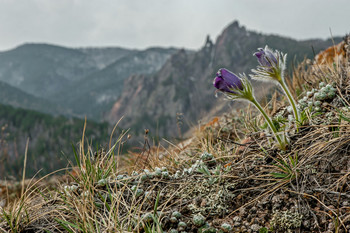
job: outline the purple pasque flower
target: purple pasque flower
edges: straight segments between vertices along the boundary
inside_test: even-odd
[[[286,54],[281,53],[277,50],[274,51],[268,48],[266,45],[264,49],[260,48],[253,55],[256,56],[258,61],[259,65],[257,68],[252,70],[254,74],[250,76],[254,79],[270,81],[276,81],[279,83],[283,82],[284,76],[284,71],[286,67],[285,64],[286,58]]]
[[[278,66],[278,54],[277,54],[272,51],[271,51],[266,45],[264,49],[260,48],[257,50],[259,51],[253,54],[257,57],[258,61],[262,67],[269,68],[277,68]],[[269,69],[270,72],[272,72],[272,69]]]
[[[287,85],[286,84],[284,76],[284,72],[286,68],[286,58],[287,54],[282,53],[277,50],[273,51],[268,48],[266,45],[264,49],[260,48],[259,47],[258,52],[254,53],[257,58],[260,65],[255,69],[251,70],[256,74],[250,76],[254,79],[260,80],[275,81],[281,86],[288,98],[290,103],[292,106],[296,121],[299,121],[299,115],[297,107],[296,102],[291,94]]]
[[[236,94],[238,93],[234,90],[243,90],[243,84],[241,79],[236,75],[230,71],[224,68],[221,68],[216,74],[216,76],[213,82],[213,85],[219,90],[223,92],[227,92],[229,93]]]

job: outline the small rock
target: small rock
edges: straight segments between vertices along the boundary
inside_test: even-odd
[[[259,222],[259,218],[253,218],[251,222],[253,224],[258,224]]]
[[[331,221],[328,225],[328,230],[333,232],[333,231],[335,228],[335,224],[332,222]]]
[[[241,223],[236,221],[235,223],[234,221],[234,226],[237,227],[241,225]]]
[[[252,224],[254,225],[251,225],[250,229],[255,232],[258,232],[261,227],[261,226],[257,224]]]
[[[257,207],[253,206],[250,210],[249,212],[252,213],[256,213],[257,211]]]
[[[225,232],[230,232],[232,230],[232,226],[231,225],[227,223],[223,223],[221,226],[221,229]]]
[[[248,147],[245,145],[249,145],[252,141],[251,137],[247,137],[249,138],[246,138],[242,140],[241,140],[240,144],[241,144],[243,145],[239,147],[237,151],[238,154],[245,152],[243,151]]]
[[[281,206],[282,205],[278,203],[274,203],[272,207],[272,210],[278,210]]]
[[[275,195],[277,196],[273,196],[272,201],[271,199],[272,203],[280,203],[281,201],[281,199],[279,195]]]
[[[0,202],[0,209],[4,207],[5,207],[6,203],[6,200],[5,199],[1,199]]]
[[[240,216],[245,217],[247,214],[246,208],[240,208],[239,212],[240,214]]]
[[[231,220],[238,222],[242,221],[241,220],[241,217],[237,216],[236,216]]]
[[[304,222],[303,220],[303,226],[306,228],[310,228],[310,224],[311,225],[309,220],[305,220]]]

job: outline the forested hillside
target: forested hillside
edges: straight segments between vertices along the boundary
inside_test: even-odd
[[[27,167],[27,176],[32,177],[40,170],[39,176],[47,173],[67,166],[68,160],[74,161],[72,145],[76,147],[76,143],[82,138],[84,124],[84,120],[75,118],[67,118],[60,116],[56,117],[30,110],[18,109],[10,106],[0,105],[0,120],[1,134],[0,141],[0,177],[4,178],[12,176],[18,178],[21,174],[23,167],[23,161],[26,142],[28,138],[29,140]],[[105,146],[109,139],[109,127],[107,123],[98,123],[91,121],[87,121],[86,134],[87,141],[91,139],[96,147]]]

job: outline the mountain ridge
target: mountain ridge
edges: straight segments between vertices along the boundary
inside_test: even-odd
[[[124,79],[134,74],[149,74],[158,70],[170,56],[172,54],[177,50],[173,48],[150,48],[148,49],[127,55],[110,64],[101,70],[94,72],[87,76],[84,82],[76,82],[68,89],[56,95],[52,95],[51,98],[57,100],[56,103],[69,103],[73,106],[71,110],[79,114],[87,114],[94,119],[98,119],[101,117],[93,113],[109,110],[105,108],[101,108],[101,104],[109,106],[116,100],[123,88]],[[82,102],[89,103],[81,105]],[[75,93],[80,92],[78,96]]]
[[[176,51],[176,48],[151,48],[144,50],[130,50],[118,47],[112,48],[70,48],[54,45],[39,43],[28,43],[19,46],[11,50],[0,52],[0,81],[1,81],[30,95],[38,98],[45,99],[47,108],[52,108],[52,106],[64,106],[66,109],[65,113],[71,114],[71,116],[78,116],[82,118],[86,116],[90,119],[101,120],[101,114],[110,108],[109,102],[114,101],[121,89],[122,82],[118,80],[123,80],[133,73],[147,73],[154,72],[162,66],[165,61],[172,53]],[[60,108],[56,109],[59,113]],[[22,103],[21,107],[25,107]]]
[[[60,106],[56,106],[56,105],[46,100],[27,93],[4,82],[0,81],[0,103],[6,105],[10,105],[16,108],[19,108],[31,110],[35,110],[43,113],[47,113],[53,115],[69,115],[64,108]]]
[[[125,89],[105,118],[112,123],[124,116],[124,125],[131,128],[135,132],[146,128],[158,135],[175,137],[179,137],[179,114],[187,123],[181,122],[181,129],[185,132],[198,121],[209,114],[214,115],[221,112],[231,104],[215,98],[212,83],[215,73],[219,68],[226,67],[236,73],[246,73],[256,66],[257,62],[253,55],[257,48],[270,44],[274,48],[289,54],[287,60],[290,67],[295,56],[301,61],[305,57],[313,57],[313,51],[309,44],[314,44],[314,52],[327,48],[330,44],[330,40],[324,40],[298,41],[290,38],[273,35],[266,35],[247,30],[236,21],[223,30],[214,43],[208,37],[201,49],[192,54],[186,54],[181,51],[172,56],[159,71],[152,75],[131,76],[125,80]],[[264,97],[270,84],[266,83],[260,84],[258,98]],[[138,96],[128,90],[138,89]],[[334,40],[341,41],[340,37]]]

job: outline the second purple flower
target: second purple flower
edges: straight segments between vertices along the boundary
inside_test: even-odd
[[[253,54],[257,57],[258,61],[262,67],[270,68],[279,66],[278,65],[278,55],[276,54],[272,51],[266,46],[265,49],[260,48],[258,49],[259,51]]]

